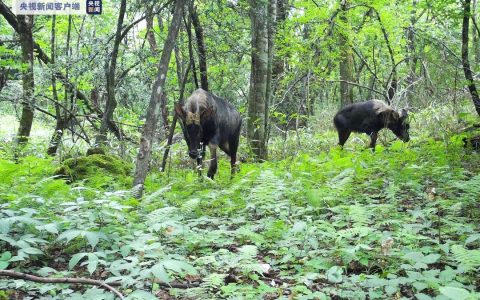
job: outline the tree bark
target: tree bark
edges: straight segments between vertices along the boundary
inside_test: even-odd
[[[417,21],[416,16],[416,8],[419,0],[412,0],[412,8],[410,20],[410,25],[407,30],[406,34],[407,40],[407,48],[408,56],[406,61],[409,68],[409,73],[407,77],[407,90],[410,97],[412,97],[414,93],[414,88],[413,84],[416,78],[416,69],[417,63],[415,39],[415,25]]]
[[[352,103],[353,103],[353,85],[348,84],[347,82],[355,82],[353,71],[354,67],[353,62],[353,56],[349,34],[348,30],[349,26],[349,21],[347,17],[347,13],[348,7],[347,0],[342,0],[340,8],[339,19],[344,27],[339,34],[340,58],[339,66],[340,80],[340,87],[341,107],[343,107]]]
[[[277,31],[277,26],[281,30],[284,23],[286,19],[288,12],[286,0],[277,0],[275,26],[275,31]],[[276,79],[281,77],[284,72],[284,60],[285,58],[278,56],[274,56],[273,58],[272,73],[272,78],[275,82]]]
[[[62,116],[61,108],[58,102],[58,96],[56,82],[56,78],[52,71],[52,79],[51,77],[52,85],[52,92],[54,101],[56,120],[56,124],[54,132],[50,140],[49,146],[47,150],[47,154],[53,156],[56,154],[61,138],[63,134],[63,127],[61,123]],[[51,58],[52,68],[54,68],[56,56],[55,51],[56,45],[55,47],[56,24],[56,15],[52,15],[51,41]]]
[[[267,26],[268,12],[268,1],[264,0],[250,0],[251,36],[252,55],[250,82],[248,110],[247,133],[249,143],[256,160],[266,160],[267,154],[265,124],[267,87],[268,67],[268,30]]]
[[[201,88],[207,91],[209,90],[207,72],[207,66],[206,49],[204,41],[204,36],[203,29],[200,22],[197,12],[196,7],[193,6],[193,0],[192,2],[190,16],[192,22],[196,37],[198,52],[199,62],[200,80],[200,84]]]
[[[155,55],[158,50],[158,48],[153,27],[154,16],[153,13],[153,5],[149,7],[148,8],[146,17],[147,35],[147,39],[149,43],[151,51],[152,51]]]
[[[156,80],[153,87],[147,114],[146,120],[140,142],[136,163],[136,167],[133,184],[135,197],[140,198],[143,193],[144,184],[147,173],[151,155],[153,139],[160,113],[160,104],[164,91],[164,87],[165,83],[172,50],[173,50],[182,19],[183,10],[185,4],[185,0],[176,0],[174,11],[172,18],[171,25],[169,29],[160,60]]]
[[[474,62],[477,64],[480,63],[480,44],[479,33],[478,28],[475,28],[475,25],[478,25],[477,16],[478,1],[477,0],[473,0],[472,5],[472,9],[471,15],[472,23],[474,23],[474,25],[472,29],[472,41]]]
[[[266,138],[265,144],[269,143],[268,142],[269,114],[269,109],[271,101],[273,96],[272,87],[274,58],[274,43],[276,31],[277,0],[269,0],[268,6],[267,17],[268,51],[267,74],[265,106],[265,123],[264,121],[265,140]],[[265,147],[265,157],[269,156],[268,155],[268,149],[269,148]]]
[[[200,88],[199,87],[198,79],[197,78],[197,74],[193,52],[193,46],[191,29],[192,25],[192,24],[190,17],[188,21],[189,22],[185,21],[185,26],[187,34],[188,40],[188,47],[190,62],[192,70],[192,75],[193,79],[196,89]]]
[[[103,114],[99,132],[96,138],[96,145],[105,145],[107,138],[107,133],[108,129],[113,117],[113,114],[116,108],[117,104],[115,97],[115,85],[116,75],[115,77],[116,70],[117,60],[121,38],[123,22],[126,10],[126,0],[121,0],[120,9],[117,23],[117,27],[115,37],[114,44],[108,69],[108,73],[106,75],[106,83],[107,99],[104,113]]]
[[[22,63],[26,66],[22,73],[23,94],[22,97],[22,110],[17,137],[18,144],[25,144],[28,140],[31,130],[33,121],[35,104],[34,93],[34,74],[33,72],[34,58],[33,54],[34,46],[32,31],[34,17],[30,15],[20,15],[18,18],[18,30],[21,47],[22,57]]]
[[[473,103],[478,114],[480,117],[480,98],[478,92],[474,83],[473,73],[470,67],[469,58],[469,24],[471,4],[471,0],[464,0],[463,5],[463,12],[462,35],[462,63],[464,72],[468,87]]]

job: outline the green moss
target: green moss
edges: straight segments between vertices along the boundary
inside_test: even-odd
[[[63,162],[60,168],[55,171],[55,175],[59,175],[67,177],[71,182],[83,180],[96,186],[102,186],[109,185],[112,180],[121,185],[125,185],[129,180],[128,176],[130,175],[132,168],[131,164],[120,159],[119,157],[112,155],[93,154],[88,156],[68,159]]]

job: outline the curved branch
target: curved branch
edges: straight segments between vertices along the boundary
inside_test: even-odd
[[[92,285],[96,286],[101,287],[113,293],[121,299],[124,299],[123,295],[117,290],[111,286],[102,281],[86,278],[71,278],[65,277],[61,278],[57,278],[41,277],[11,270],[0,270],[0,277],[8,277],[16,279],[21,279],[39,283],[58,283],[77,284]]]

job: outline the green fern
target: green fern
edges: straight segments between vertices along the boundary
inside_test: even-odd
[[[203,278],[203,283],[202,281],[201,287],[205,289],[217,289],[222,286],[224,285],[225,279],[225,277],[229,274],[212,273]]]
[[[352,238],[356,236],[362,237],[367,235],[372,231],[369,227],[361,226],[357,226],[359,227],[354,227],[341,230],[337,232],[338,238],[338,239],[343,238]]]
[[[463,247],[459,245],[454,245],[451,247],[451,251],[455,260],[467,271],[470,271],[476,269],[480,266],[480,250],[468,250]]]
[[[350,219],[351,219],[355,226],[365,226],[369,224],[371,216],[371,214],[365,207],[358,204],[354,204],[356,205],[352,205],[348,206],[348,214]]]
[[[199,207],[201,202],[200,199],[196,198],[192,198],[194,199],[191,199],[182,204],[181,208],[179,209],[185,214],[189,214],[193,212]]]
[[[273,203],[280,198],[284,191],[285,187],[283,180],[279,179],[271,170],[267,170],[262,172],[258,177],[251,192],[250,200],[251,199],[261,205],[264,204]]]

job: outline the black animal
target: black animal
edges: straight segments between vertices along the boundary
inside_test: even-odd
[[[349,137],[352,131],[363,133],[370,135],[371,141],[369,147],[374,149],[378,135],[378,131],[384,128],[388,128],[400,139],[405,142],[409,142],[409,124],[407,118],[407,111],[404,109],[399,113],[385,103],[379,100],[370,100],[363,102],[355,103],[347,106],[340,110],[334,117],[334,124],[338,132],[339,140],[339,145],[343,146]]]
[[[183,107],[177,103],[175,109],[177,115],[181,121],[182,129],[188,148],[188,153],[191,158],[197,160],[197,165],[200,171],[207,144],[211,154],[211,160],[207,175],[209,178],[213,178],[217,170],[217,158],[216,151],[219,146],[231,159],[231,174],[235,174],[236,164],[236,157],[239,141],[242,120],[238,111],[230,104],[224,100],[202,89],[197,89],[188,99],[186,103]]]

